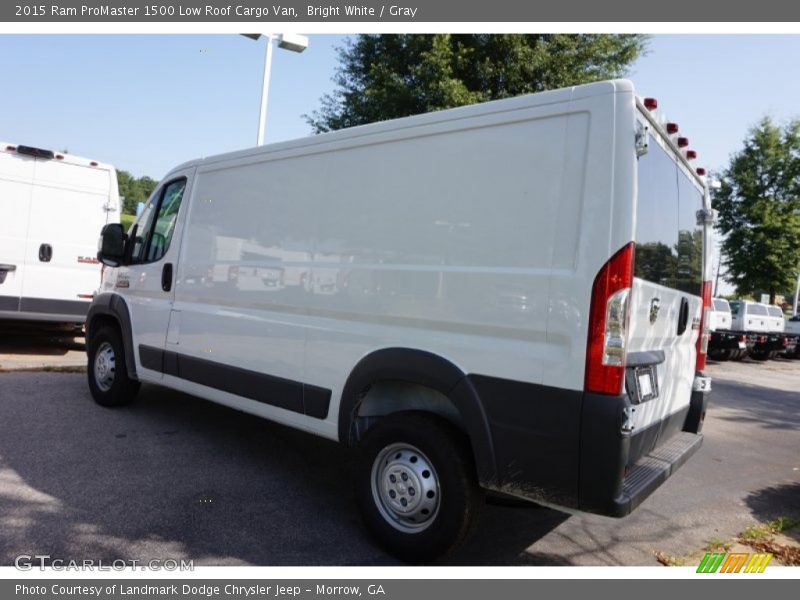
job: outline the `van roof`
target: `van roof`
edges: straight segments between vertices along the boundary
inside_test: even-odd
[[[90,167],[103,170],[114,170],[115,168],[110,164],[97,161],[93,159],[62,152],[27,146],[23,144],[17,144],[0,141],[0,155],[9,155],[18,157],[27,156],[36,156],[53,160],[57,160],[62,163],[85,167]],[[52,153],[52,159],[48,156]]]
[[[175,172],[200,165],[270,154],[278,152],[356,139],[365,136],[391,132],[421,126],[490,114],[561,103],[572,100],[618,93],[634,93],[634,86],[630,80],[618,79],[593,83],[464,106],[451,109],[372,123],[281,142],[190,160],[171,169],[166,178]]]

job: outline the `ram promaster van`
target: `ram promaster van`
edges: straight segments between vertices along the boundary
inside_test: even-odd
[[[88,380],[95,401],[107,407],[131,401],[142,381],[171,387],[361,449],[356,494],[367,527],[384,547],[405,560],[422,561],[447,552],[463,540],[477,516],[485,489],[564,508],[620,517],[631,512],[699,448],[710,382],[705,375],[704,307],[711,304],[706,252],[711,210],[704,183],[653,113],[654,99],[638,100],[628,81],[610,81],[399,119],[193,161],[175,168],[162,182],[127,235],[117,224],[104,228],[98,257],[109,266],[88,318]]]
[[[96,256],[97,230],[106,224],[119,221],[119,200],[116,172],[113,167],[89,159],[43,149],[0,142],[0,319],[49,321],[71,323],[83,323],[93,295],[100,281],[101,267]]]

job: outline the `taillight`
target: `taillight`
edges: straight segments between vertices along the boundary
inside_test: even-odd
[[[596,277],[593,285],[589,318],[585,380],[585,390],[594,393],[617,395],[621,393],[624,380],[629,312],[629,300],[633,276],[634,243],[631,242],[618,251],[601,269]]]
[[[709,315],[711,304],[711,281],[704,281],[702,285],[701,298],[702,296],[702,308],[700,320],[700,331],[696,346],[696,371],[702,371],[706,365],[706,355],[710,336],[709,327]]]

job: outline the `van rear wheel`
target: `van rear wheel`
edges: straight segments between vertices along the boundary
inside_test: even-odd
[[[120,334],[115,327],[106,326],[99,329],[88,342],[88,359],[87,372],[90,391],[94,399],[99,405],[109,407],[121,406],[127,404],[133,400],[138,392],[140,385],[138,381],[129,378],[124,350]]]
[[[477,482],[471,451],[464,435],[441,418],[417,413],[397,413],[383,418],[368,431],[360,446],[361,453],[357,474],[357,498],[365,524],[375,539],[385,550],[404,561],[414,563],[427,562],[450,553],[462,544],[472,531],[483,503],[483,494]]]

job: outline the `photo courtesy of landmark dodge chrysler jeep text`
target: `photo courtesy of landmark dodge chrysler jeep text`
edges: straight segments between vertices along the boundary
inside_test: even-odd
[[[88,316],[88,381],[95,400],[106,407],[131,401],[142,381],[166,386],[360,448],[356,495],[368,529],[387,550],[408,561],[423,561],[448,552],[467,537],[487,489],[561,507],[619,517],[630,513],[699,447],[710,382],[703,374],[707,338],[703,318],[710,304],[709,261],[711,208],[703,178],[690,166],[685,137],[676,137],[677,124],[659,122],[654,98],[638,99],[629,81],[620,79],[389,121],[193,161],[175,168],[160,184],[128,234],[114,224],[104,228],[98,257],[109,267]]]

